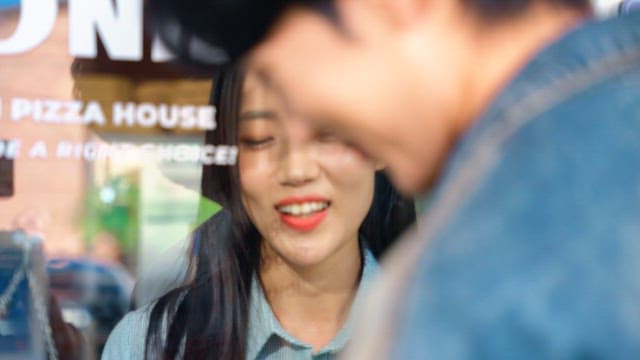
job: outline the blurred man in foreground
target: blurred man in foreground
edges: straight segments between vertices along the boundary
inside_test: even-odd
[[[640,354],[640,129],[640,19],[637,15],[602,23],[584,21],[589,14],[588,0],[335,0],[283,6],[283,1],[274,1],[273,9],[285,9],[265,39],[251,53],[250,60],[268,82],[284,96],[292,109],[318,126],[335,129],[370,156],[385,161],[396,184],[408,193],[419,193],[434,185],[431,204],[419,232],[408,236],[388,261],[388,267],[346,359],[452,359],[633,358]],[[215,34],[224,40],[224,29]]]

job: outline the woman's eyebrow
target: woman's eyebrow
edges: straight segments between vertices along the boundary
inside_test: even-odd
[[[274,111],[264,110],[250,110],[244,112],[239,116],[239,120],[241,121],[248,120],[265,119],[270,120],[276,119],[276,114]]]

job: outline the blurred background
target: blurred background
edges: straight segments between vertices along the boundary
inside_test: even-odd
[[[63,321],[72,325],[82,335],[80,358],[97,359],[111,329],[129,308],[154,299],[172,279],[182,276],[188,251],[188,235],[192,229],[218,209],[217,205],[201,198],[198,193],[203,156],[204,130],[213,128],[213,111],[208,105],[215,67],[192,68],[176,62],[148,26],[143,0],[55,1],[50,0],[0,0],[0,358],[40,358],[47,344],[46,333],[37,318],[38,298],[52,296]],[[616,16],[622,7],[620,0],[595,0],[594,9],[599,17]],[[19,272],[23,267],[38,280],[41,292],[32,290]],[[190,43],[191,52],[209,54],[205,44]],[[623,10],[633,10],[629,2]]]
[[[11,237],[23,233],[37,240],[30,251],[42,260],[40,266],[34,261],[30,266],[48,285],[60,308],[63,319],[82,332],[85,342],[82,358],[97,358],[111,329],[133,304],[132,292],[135,279],[145,278],[138,287],[141,301],[171,276],[172,265],[179,276],[182,257],[186,256],[189,232],[198,224],[198,208],[204,218],[217,210],[216,205],[201,200],[198,193],[202,163],[203,136],[207,126],[193,125],[191,118],[214,118],[208,105],[213,71],[189,68],[169,60],[170,54],[153,46],[153,37],[144,26],[142,0],[137,8],[131,5],[134,1],[96,1],[106,9],[118,2],[118,14],[91,13],[81,7],[74,9],[65,1],[37,1],[0,0],[0,227],[5,239],[0,245],[0,254],[9,257],[0,270],[0,295],[11,295],[7,313],[23,308],[22,317],[12,319],[28,323],[33,300],[23,280],[14,294],[3,294],[20,264],[21,247]],[[38,326],[20,335],[20,327],[0,315],[0,356],[36,357],[38,344],[30,343],[40,331]],[[72,54],[72,35],[84,34],[84,44],[95,44],[95,54]],[[134,43],[133,39],[140,43],[132,45],[141,50],[138,60],[124,59],[118,42]],[[117,32],[126,22],[134,23],[128,33]],[[41,41],[29,39],[28,32],[41,34]],[[49,17],[51,29],[39,30]],[[40,15],[30,15],[27,6],[39,11]],[[10,46],[21,42],[28,48],[22,49]],[[111,17],[113,24],[103,20]]]

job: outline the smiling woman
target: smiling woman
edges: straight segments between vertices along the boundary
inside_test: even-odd
[[[251,220],[255,224],[268,248],[288,263],[301,266],[313,266],[340,256],[359,258],[358,241],[358,229],[369,209],[373,196],[375,163],[329,133],[312,129],[305,121],[288,114],[284,105],[274,91],[268,91],[266,85],[250,72],[245,82],[239,127],[239,167],[243,204]]]
[[[189,280],[153,303],[129,314],[113,332],[102,357],[107,359],[136,358],[243,359],[271,359],[285,356],[300,359],[331,358],[343,348],[350,336],[352,309],[356,308],[372,277],[378,270],[377,260],[400,233],[415,221],[413,202],[398,195],[384,175],[377,171],[381,166],[328,132],[311,128],[304,120],[290,113],[277,95],[254,73],[232,68],[220,73],[212,99],[218,110],[218,129],[207,133],[207,144],[225,143],[239,146],[238,165],[233,167],[204,166],[202,189],[204,195],[221,204],[225,209],[207,221],[193,235],[193,255]]]

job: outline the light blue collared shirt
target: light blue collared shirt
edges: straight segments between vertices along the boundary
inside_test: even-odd
[[[296,339],[284,330],[273,313],[258,280],[254,276],[251,293],[249,329],[249,338],[247,342],[247,359],[274,360],[301,360],[305,359],[320,360],[333,359],[339,351],[343,349],[351,335],[353,324],[353,313],[362,304],[363,298],[373,279],[379,271],[379,265],[371,252],[366,247],[363,251],[364,262],[360,283],[347,321],[331,342],[316,353],[312,355],[312,346],[304,343]],[[129,313],[120,321],[109,337],[102,355],[102,360],[144,359],[145,349],[145,342],[150,314],[154,304],[150,304]]]
[[[329,343],[314,354],[312,346],[297,339],[288,333],[281,325],[275,316],[259,282],[255,275],[252,282],[249,327],[249,338],[247,344],[247,359],[252,360],[256,359],[263,360],[300,360],[305,359],[320,360],[333,359],[344,347],[350,338],[353,325],[353,313],[360,305],[369,285],[374,277],[379,271],[378,263],[370,251],[366,247],[363,251],[364,260],[360,283],[348,318],[343,327]]]

